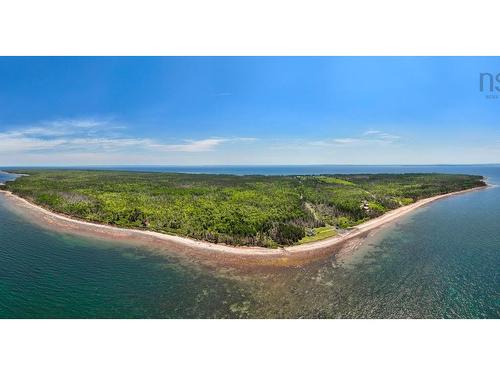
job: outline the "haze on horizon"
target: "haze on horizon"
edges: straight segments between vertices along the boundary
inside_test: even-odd
[[[484,72],[498,73],[500,58],[446,57],[383,58],[345,57],[114,57],[0,57],[0,166],[137,165],[326,164],[472,164],[500,162],[500,99],[487,99],[479,89],[479,73]]]

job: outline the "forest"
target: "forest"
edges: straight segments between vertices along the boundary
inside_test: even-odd
[[[28,169],[8,171],[25,175],[0,187],[48,209],[85,220],[130,228],[145,229],[218,243],[271,247],[275,247],[308,242],[329,237],[388,211],[414,202],[423,198],[485,185],[482,176],[447,174],[377,174],[270,176],[250,175],[246,176],[205,174],[123,172],[114,171]]]

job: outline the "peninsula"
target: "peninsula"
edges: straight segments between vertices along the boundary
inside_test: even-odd
[[[8,171],[22,176],[13,181],[9,181],[0,188],[23,199],[26,204],[33,204],[64,220],[76,223],[80,220],[101,230],[118,231],[124,228],[194,247],[199,246],[221,250],[232,248],[240,252],[251,250],[258,253],[273,252],[275,248],[302,249],[316,248],[319,243],[330,246],[378,226],[417,207],[442,197],[486,186],[482,176],[450,174],[368,174],[281,176],[252,176],[107,171],[30,169]]]

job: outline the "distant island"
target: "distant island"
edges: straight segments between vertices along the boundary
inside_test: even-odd
[[[469,175],[417,173],[413,174],[355,174],[333,175],[267,176],[250,175],[246,176],[230,175],[74,170],[28,169],[7,171],[22,176],[0,187],[36,205],[57,213],[85,221],[110,225],[115,227],[145,230],[227,245],[273,248],[310,243],[344,235],[353,227],[365,225],[373,219],[392,211],[401,210],[426,199],[486,186],[482,176]]]

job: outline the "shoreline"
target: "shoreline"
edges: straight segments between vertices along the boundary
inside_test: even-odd
[[[344,234],[310,243],[277,248],[252,247],[248,246],[235,246],[219,244],[146,230],[117,227],[105,224],[92,223],[54,212],[37,205],[6,190],[0,190],[6,198],[28,213],[31,219],[39,219],[51,229],[108,239],[125,241],[141,245],[151,244],[164,250],[171,250],[217,260],[226,261],[240,265],[242,260],[248,260],[252,263],[275,265],[295,265],[327,256],[347,247],[357,247],[369,233],[419,208],[435,201],[452,196],[480,190],[490,187],[489,185],[469,189],[422,199],[409,205],[400,207],[354,227]]]

